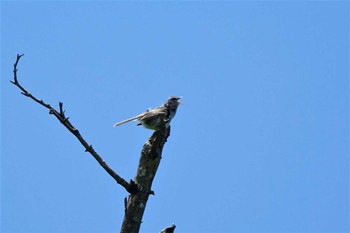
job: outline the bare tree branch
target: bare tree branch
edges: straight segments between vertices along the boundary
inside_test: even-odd
[[[18,69],[17,66],[20,59],[23,55],[17,54],[17,58],[14,67],[13,71],[14,75],[14,80],[9,81],[16,86],[21,90],[23,95],[31,99],[49,110],[49,114],[53,114],[71,133],[75,136],[84,147],[86,152],[89,152],[96,160],[108,174],[114,178],[116,182],[122,186],[130,193],[137,193],[137,187],[133,181],[129,183],[125,180],[109,167],[99,154],[93,149],[92,145],[87,142],[82,136],[79,131],[79,130],[74,127],[69,120],[69,118],[65,116],[65,112],[63,109],[63,103],[59,101],[59,112],[49,104],[44,102],[43,100],[40,100],[29,92],[18,82],[17,73]]]
[[[149,195],[154,195],[154,191],[151,189],[153,181],[162,157],[162,150],[170,134],[170,126],[166,127],[166,121],[160,129],[156,130],[144,145],[141,154],[135,179],[128,182],[121,177],[106,164],[106,163],[87,141],[83,138],[78,129],[76,129],[66,116],[63,107],[63,103],[59,101],[59,110],[57,110],[47,103],[39,99],[30,93],[18,82],[17,75],[17,64],[23,55],[18,55],[14,67],[14,80],[10,82],[18,87],[23,95],[31,99],[49,110],[49,114],[54,115],[79,141],[84,147],[86,152],[89,152],[109,175],[115,179],[117,183],[124,187],[130,194],[127,198],[124,199],[124,211],[125,213],[121,229],[121,233],[138,233],[142,222],[142,218],[145,210]],[[162,230],[162,233],[174,232],[175,224]]]

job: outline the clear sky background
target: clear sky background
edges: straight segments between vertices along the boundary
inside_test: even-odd
[[[19,65],[19,81],[33,94],[57,107],[59,101],[63,101],[67,116],[112,168],[128,180],[134,177],[142,146],[152,132],[133,123],[113,128],[114,123],[161,104],[171,95],[185,96],[172,123],[171,135],[163,151],[163,156],[153,187],[156,195],[150,197],[140,232],[157,232],[173,223],[177,225],[176,232],[349,232],[349,1],[97,1],[1,1],[1,231],[6,232],[119,232],[124,211],[123,200],[127,193],[97,163],[78,142],[47,110],[20,94],[19,90],[9,82],[17,53],[25,53]]]

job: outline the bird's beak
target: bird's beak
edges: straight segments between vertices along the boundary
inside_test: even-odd
[[[178,106],[181,105],[183,105],[183,103],[179,101],[178,102]],[[184,97],[182,96],[177,97],[180,99]]]

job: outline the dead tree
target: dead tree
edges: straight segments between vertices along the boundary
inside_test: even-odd
[[[129,193],[128,198],[124,198],[124,217],[120,232],[123,233],[138,233],[142,222],[142,218],[145,210],[149,195],[155,195],[151,188],[153,180],[155,176],[162,157],[162,150],[170,134],[170,126],[166,128],[166,125],[155,131],[145,144],[142,149],[137,171],[136,176],[128,182],[112,169],[108,165],[91,145],[86,141],[77,128],[70,122],[69,117],[66,117],[62,102],[59,102],[59,106],[58,110],[53,107],[49,104],[38,98],[25,89],[19,82],[17,77],[18,65],[19,60],[23,55],[18,54],[14,65],[13,74],[13,78],[10,82],[16,86],[21,90],[21,94],[29,98],[45,108],[49,110],[49,114],[54,115],[61,124],[75,136],[85,149],[85,151],[92,155],[102,168],[120,185]],[[162,230],[162,232],[174,232],[175,226],[174,224]]]

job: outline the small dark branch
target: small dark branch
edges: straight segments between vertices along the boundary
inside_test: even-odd
[[[65,117],[65,111],[63,109],[63,102],[59,102],[59,106],[60,114],[64,119]]]
[[[124,201],[124,210],[126,216],[127,213],[127,199],[125,196]]]
[[[159,233],[173,233],[176,227],[176,225],[174,224],[170,225],[172,226],[167,227],[160,231],[162,232]]]
[[[65,112],[63,109],[63,103],[59,101],[59,112],[49,104],[46,103],[42,100],[40,100],[30,93],[18,82],[17,73],[18,69],[17,68],[18,63],[23,54],[22,55],[18,55],[15,63],[13,72],[14,74],[14,80],[9,81],[19,88],[22,92],[22,94],[36,102],[49,110],[49,114],[52,114],[75,136],[84,147],[86,152],[89,152],[96,160],[108,174],[114,178],[118,184],[122,186],[128,191],[132,185],[130,184],[109,167],[106,163],[101,157],[93,148],[82,136],[79,131],[75,128],[65,116]]]
[[[18,83],[17,78],[17,70],[18,72],[17,66],[19,61],[22,56],[24,56],[24,54],[19,55],[18,53],[17,56],[16,61],[14,65],[14,71],[13,69],[14,75],[14,81],[10,81],[15,84],[16,83]]]

